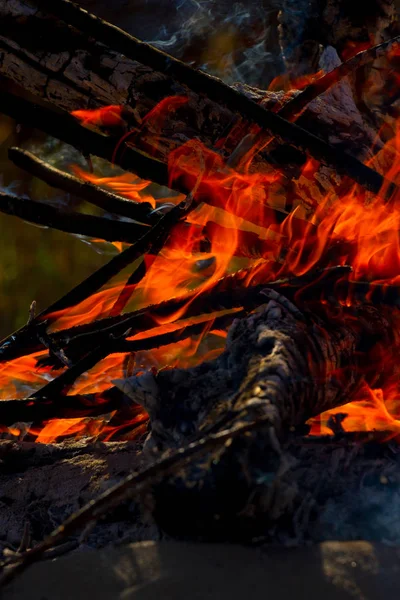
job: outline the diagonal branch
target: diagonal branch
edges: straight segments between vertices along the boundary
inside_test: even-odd
[[[329,72],[312,82],[297,95],[285,104],[278,112],[281,117],[290,121],[296,120],[308,104],[331,88],[334,85],[351,73],[384,55],[389,51],[399,46],[400,42],[400,35],[380,44],[358,53]]]

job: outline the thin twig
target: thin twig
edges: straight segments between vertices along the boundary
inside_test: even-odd
[[[9,360],[10,356],[20,345],[25,348],[38,339],[36,328],[44,318],[52,313],[77,304],[85,299],[98,290],[113,277],[130,264],[147,252],[153,243],[154,235],[158,235],[166,226],[168,230],[172,217],[176,223],[178,214],[185,214],[186,202],[177,206],[159,220],[155,227],[149,230],[134,244],[113,258],[70,291],[43,311],[32,321],[2,341],[0,345],[0,360]]]
[[[34,155],[30,152],[17,147],[13,147],[8,150],[8,157],[15,165],[52,186],[79,197],[94,205],[99,207],[111,213],[127,217],[135,221],[146,223],[154,222],[150,215],[151,207],[149,203],[142,204],[128,200],[122,198],[116,194],[105,190],[89,182],[83,181],[72,175],[64,172],[50,165]]]
[[[201,334],[205,327],[209,321],[206,320],[192,325],[187,325],[174,331],[139,340],[134,340],[130,341],[125,339],[130,333],[129,328],[117,339],[110,333],[106,339],[103,339],[103,343],[87,354],[72,366],[32,395],[32,398],[47,398],[51,399],[55,396],[65,393],[72,385],[78,377],[90,369],[107,356],[113,353],[134,352],[154,349],[171,344],[195,335]],[[245,311],[235,312],[235,313],[212,318],[214,328],[225,328],[233,319],[244,315]]]

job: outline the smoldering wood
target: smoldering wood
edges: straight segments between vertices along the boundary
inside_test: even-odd
[[[185,326],[174,331],[149,337],[141,340],[130,340],[124,339],[130,335],[130,331],[129,326],[119,338],[109,333],[100,345],[77,359],[75,357],[76,362],[61,374],[32,395],[32,398],[46,398],[50,399],[61,394],[66,393],[78,377],[93,367],[108,355],[114,353],[132,353],[145,350],[150,350],[158,348],[165,345],[172,344],[189,337],[201,334],[207,324],[206,319],[203,322]],[[230,324],[235,315],[228,314],[211,318],[211,324],[216,328],[225,328]],[[245,311],[240,311],[237,316],[243,315]]]
[[[168,453],[159,462],[123,481],[114,495],[110,493],[80,511],[52,536],[23,557],[20,567],[25,567],[29,562],[79,527],[101,516],[109,509],[118,506],[123,498],[150,488],[151,508],[156,522],[176,535],[204,532],[211,537],[229,536],[240,538],[253,535],[252,525],[257,521],[257,529],[271,536],[271,527],[281,532],[288,526],[299,537],[309,519],[315,484],[304,499],[301,477],[297,478],[294,463],[296,439],[289,431],[301,427],[309,416],[347,401],[359,383],[355,359],[366,329],[369,336],[372,328],[375,339],[390,340],[388,323],[372,306],[364,306],[342,313],[343,321],[327,323],[323,316],[303,314],[285,298],[270,290],[264,290],[264,295],[269,301],[266,307],[245,320],[239,321],[231,331],[226,353],[220,357],[219,370],[231,371],[234,364],[236,376],[223,374],[217,392],[210,383],[214,381],[213,366],[209,363],[189,372],[160,373],[155,381],[150,378],[129,380],[123,383],[124,388],[148,409],[153,429],[146,445],[148,456],[153,459],[151,446]],[[203,402],[200,413],[197,400],[187,388],[186,375],[200,389]],[[343,382],[338,382],[328,369],[328,364],[334,368],[350,369]],[[161,406],[159,388],[161,383],[166,407]],[[202,435],[204,444],[187,442]],[[200,461],[196,455],[201,451],[210,451]],[[224,447],[216,449],[221,441],[228,442]],[[205,387],[209,387],[210,397],[203,393]],[[175,386],[167,391],[164,386],[169,384]],[[206,505],[211,499],[211,507],[208,512]],[[189,464],[182,464],[188,458],[192,458]],[[139,482],[139,489],[131,489]]]
[[[279,268],[279,264],[267,262],[262,270],[260,267],[244,269],[216,281],[201,298],[196,291],[190,292],[138,310],[120,315],[103,317],[92,322],[47,334],[52,346],[63,348],[72,356],[79,356],[92,346],[99,346],[109,339],[110,334],[117,338],[130,329],[130,335],[153,328],[155,319],[172,315],[187,305],[186,316],[189,318],[229,309],[243,307],[248,311],[256,307],[260,300],[260,293],[267,284],[265,282],[271,268]],[[338,280],[352,271],[348,266],[340,266],[299,277],[288,278],[268,283],[272,287],[283,290],[287,294],[297,293],[301,287],[313,283],[313,288],[307,287],[303,294],[305,300],[323,287],[329,299],[329,290],[333,294],[332,286],[336,286]],[[30,353],[46,348],[41,339],[43,327],[47,328],[47,322],[38,315],[36,319],[4,340],[0,348],[0,360],[11,360],[26,353]],[[393,305],[397,300],[396,288],[392,289],[388,286],[376,286],[375,299],[379,299],[378,288],[383,292],[380,300],[385,301],[385,294],[393,299]],[[365,299],[365,294],[370,291],[368,283],[360,284],[352,283],[356,288],[361,285],[364,293],[360,300]],[[349,291],[343,282],[344,289],[342,293],[344,298]]]
[[[142,149],[148,149],[148,137],[139,125],[137,115],[145,115],[155,102],[149,98],[155,92],[159,101],[162,88],[164,96],[182,94],[189,96],[188,113],[182,120],[181,112],[185,115],[184,107],[177,111],[178,121],[172,122],[168,119],[161,136],[158,136],[157,151],[164,161],[171,151],[185,139],[196,137],[211,147],[233,120],[233,111],[266,129],[273,135],[296,147],[309,151],[311,155],[354,179],[377,193],[382,188],[383,178],[352,156],[346,156],[316,136],[288,122],[254,102],[251,98],[205,73],[194,69],[174,58],[142,42],[74,5],[63,0],[56,3],[40,3],[49,13],[36,12],[35,3],[29,4],[16,0],[0,4],[3,61],[0,67],[2,73],[36,95],[49,99],[57,106],[69,110],[93,105],[93,96],[99,104],[121,104],[134,107],[131,125],[142,133],[136,141]],[[27,20],[23,22],[43,34],[37,40],[46,39],[51,48],[54,39],[56,49],[46,48],[44,57],[41,41],[36,49],[32,43],[27,51],[23,46],[24,27],[18,17],[23,15]],[[110,51],[83,32],[89,27],[105,44],[110,43],[115,51]],[[64,19],[77,28],[71,29],[60,19]],[[60,15],[55,21],[50,15]],[[202,99],[205,93],[210,100]],[[219,104],[228,106],[223,109]]]

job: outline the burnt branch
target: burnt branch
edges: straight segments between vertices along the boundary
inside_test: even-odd
[[[367,65],[384,55],[389,51],[399,46],[400,40],[400,36],[396,37],[358,53],[353,57],[344,62],[334,69],[317,79],[309,85],[302,91],[285,104],[278,112],[281,117],[290,121],[297,119],[308,104],[328,90],[342,79],[358,69]]]
[[[135,352],[143,350],[150,350],[174,343],[202,333],[209,323],[205,320],[200,323],[184,326],[172,332],[157,335],[139,340],[125,340],[131,333],[129,327],[117,340],[115,334],[109,333],[101,345],[87,354],[72,366],[66,370],[52,381],[33,394],[31,398],[51,398],[66,393],[80,375],[88,371],[100,361],[110,354],[114,353],[129,352]],[[233,318],[243,315],[245,311],[240,311],[239,313],[224,315],[212,318],[211,322],[213,327],[218,328],[222,328],[227,326],[231,323]]]
[[[81,394],[66,396],[62,394],[54,395],[51,399],[45,398],[34,398],[1,400],[0,404],[0,422],[6,426],[10,426],[18,422],[31,423],[39,423],[53,419],[88,417],[96,417],[132,405],[132,403],[117,387],[113,387],[101,393],[85,394]]]
[[[35,156],[30,152],[19,148],[13,147],[8,150],[8,157],[15,165],[45,182],[49,185],[81,198],[94,205],[110,213],[126,217],[135,221],[147,224],[153,223],[156,219],[152,218],[150,214],[151,208],[150,204],[146,203],[141,204],[125,199],[109,191],[103,189],[89,182],[83,181],[72,175],[58,169]]]
[[[50,227],[64,232],[102,239],[110,242],[115,241],[133,243],[145,230],[145,226],[138,223],[120,221],[73,212],[69,212],[42,202],[38,202],[27,198],[0,192],[0,212],[17,217],[43,227]]]
[[[0,112],[27,126],[38,129],[76,148],[86,156],[91,154],[105,159],[112,162],[114,157],[115,148],[119,141],[119,137],[108,135],[83,126],[74,118],[66,112],[61,110],[56,110],[48,103],[44,102],[38,103],[33,100],[22,97],[3,89],[0,98]],[[162,185],[168,185],[168,172],[166,164],[129,145],[124,144],[122,151],[115,156],[114,162],[122,168],[134,173],[140,177]]]

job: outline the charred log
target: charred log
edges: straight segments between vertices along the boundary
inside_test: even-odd
[[[248,535],[255,523],[257,529],[262,521],[267,529],[293,510],[297,491],[290,474],[292,464],[290,454],[282,447],[289,433],[305,423],[311,417],[349,400],[360,383],[356,355],[363,351],[364,338],[361,309],[355,329],[351,317],[335,323],[330,319],[315,320],[311,315],[303,314],[283,297],[266,289],[269,302],[263,310],[233,325],[229,333],[226,352],[213,363],[204,364],[188,372],[180,370],[161,372],[151,383],[150,376],[126,381],[122,389],[144,406],[150,417],[151,431],[145,447],[163,451],[185,445],[201,432],[202,436],[229,428],[240,427],[252,422],[259,431],[238,437],[225,447],[191,462],[174,477],[161,483],[155,492],[155,517],[168,531],[184,535],[227,536],[234,526],[238,537]],[[386,336],[384,323],[373,309],[367,310],[369,324],[377,317],[376,331]]]
[[[9,77],[37,96],[48,99],[57,106],[69,110],[92,106],[94,96],[96,104],[123,104],[126,108],[126,117],[141,149],[157,148],[158,155],[165,161],[168,154],[184,140],[197,137],[210,147],[223,135],[224,130],[237,120],[238,115],[256,123],[275,137],[310,153],[314,157],[377,192],[382,188],[382,177],[351,156],[346,156],[316,136],[286,121],[271,111],[265,109],[245,95],[203,72],[194,69],[174,58],[138,40],[67,1],[54,2],[20,3],[16,0],[11,5],[7,2],[0,5],[1,24],[0,29],[3,60],[0,67],[0,73]],[[188,96],[188,104],[172,111],[172,121],[168,117],[162,131],[152,132],[141,127],[141,120],[160,99],[172,95]],[[27,49],[24,45],[24,28],[27,24],[41,33]],[[37,11],[37,6],[46,9],[49,13]],[[93,34],[104,43],[94,42]],[[43,39],[47,39],[47,48],[43,48]],[[150,141],[157,134],[157,143]],[[109,50],[104,44],[111,46],[114,50]],[[209,99],[203,99],[205,93]]]

